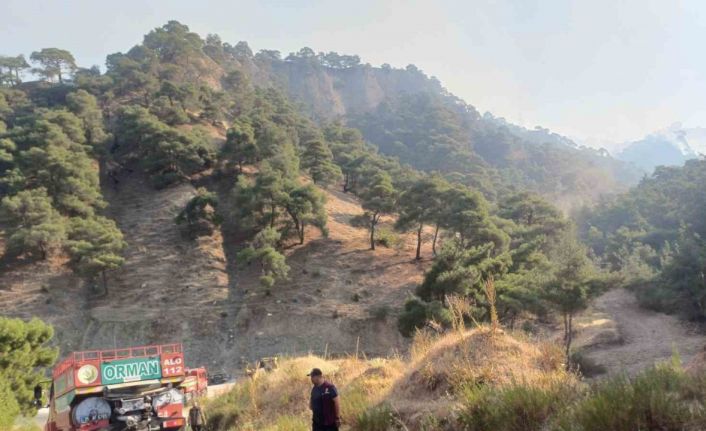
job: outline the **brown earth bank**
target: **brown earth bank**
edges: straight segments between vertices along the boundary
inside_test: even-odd
[[[195,187],[187,183],[156,191],[141,174],[125,171],[119,178],[119,184],[104,186],[104,194],[109,204],[107,215],[116,220],[128,243],[125,266],[109,275],[109,294],[97,293],[84,281],[72,274],[61,259],[45,262],[7,263],[0,270],[0,315],[27,318],[36,316],[55,325],[57,343],[64,354],[73,350],[105,348],[165,342],[182,342],[185,346],[188,363],[235,372],[241,368],[244,360],[250,361],[265,356],[308,353],[342,355],[356,350],[369,355],[385,355],[407,349],[407,342],[397,332],[396,315],[430,264],[430,244],[422,247],[426,260],[414,262],[414,235],[402,235],[403,243],[396,250],[380,247],[375,251],[368,250],[367,230],[351,227],[348,222],[351,217],[362,212],[359,203],[350,195],[328,189],[329,237],[323,238],[315,231],[308,231],[306,244],[289,247],[286,251],[291,268],[289,280],[276,285],[268,297],[258,286],[258,273],[254,267],[240,267],[233,257],[243,243],[217,233],[194,241],[184,237],[173,219],[195,193]]]

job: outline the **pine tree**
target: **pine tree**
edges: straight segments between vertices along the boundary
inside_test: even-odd
[[[587,256],[585,248],[574,236],[574,232],[569,231],[564,233],[552,252],[550,257],[553,265],[553,275],[546,285],[545,290],[545,297],[552,306],[562,315],[564,330],[564,345],[567,364],[570,365],[570,356],[573,337],[573,319],[576,313],[586,308],[591,298],[600,292],[600,285],[596,283],[596,278],[593,267]]]
[[[72,260],[72,264],[78,273],[91,279],[100,275],[104,293],[108,293],[107,272],[118,268],[123,265],[125,260],[120,254],[127,245],[123,239],[123,235],[112,220],[100,217],[76,218],[71,219],[67,245]]]
[[[340,168],[333,162],[333,156],[331,151],[327,144],[322,139],[313,139],[304,143],[305,149],[302,155],[302,167],[308,171],[315,185],[319,183],[326,185],[333,183],[342,176]]]
[[[115,134],[118,140],[120,150],[117,155],[135,153],[140,157],[140,164],[146,172],[152,176],[153,184],[157,187],[164,187],[176,182],[183,181],[191,175],[201,171],[211,166],[215,159],[215,150],[207,134],[196,128],[187,132],[182,131],[164,124],[156,117],[143,108],[133,106],[120,109],[115,125]]]
[[[79,118],[67,111],[50,111],[31,118],[31,128],[19,130],[13,137],[18,149],[16,159],[20,174],[27,179],[21,188],[44,188],[52,199],[55,206],[62,214],[88,216],[92,215],[96,210],[105,206],[100,190],[97,163],[88,155],[82,123]]]
[[[34,52],[30,55],[30,60],[43,66],[32,70],[50,81],[57,77],[59,83],[63,83],[64,73],[71,73],[77,69],[77,65],[73,56],[70,52],[62,49],[54,48],[45,48],[40,51]]]
[[[446,186],[442,180],[437,178],[423,178],[418,180],[401,195],[399,201],[399,216],[395,227],[402,230],[407,230],[412,228],[416,231],[417,239],[416,253],[415,257],[418,261],[421,257],[422,232],[425,224],[437,223],[439,213],[444,204],[441,199],[444,190]]]
[[[441,226],[454,234],[463,248],[482,245],[489,241],[493,242],[496,246],[496,253],[501,251],[508,245],[509,237],[495,226],[490,217],[489,213],[488,204],[483,195],[462,185],[455,185],[443,191],[441,198],[444,203],[443,212],[437,216],[441,222]]]
[[[5,398],[10,400],[10,405],[0,404],[0,426],[18,412],[12,408],[12,404],[18,406],[21,412],[26,415],[31,416],[37,411],[32,402],[34,398],[33,389],[37,384],[46,380],[45,373],[46,368],[52,366],[57,357],[58,351],[48,346],[55,332],[52,327],[37,319],[33,319],[29,321],[0,317],[0,380],[4,382],[0,386],[0,401]],[[11,393],[3,392],[9,388]]]
[[[266,226],[274,228],[283,210],[283,205],[289,197],[286,190],[287,184],[280,171],[274,169],[266,160],[260,166],[260,171],[252,182],[245,179],[238,181],[234,191],[236,206],[241,220],[250,222],[255,226],[262,228]]]
[[[240,121],[233,124],[231,128],[227,131],[226,142],[223,148],[222,153],[228,161],[237,163],[239,172],[242,172],[242,167],[244,163],[252,163],[256,161],[258,156],[258,148],[255,141],[254,131],[251,125],[247,122]]]
[[[8,237],[7,242],[9,251],[17,254],[24,253],[38,253],[42,259],[46,259],[50,252],[59,248],[63,245],[66,239],[66,222],[52,206],[52,201],[44,188],[35,189],[22,191],[13,196],[4,197],[0,203],[0,222],[7,226]]]
[[[328,233],[326,228],[327,216],[324,205],[326,196],[315,187],[311,185],[295,186],[289,186],[288,196],[284,205],[286,211],[294,223],[296,232],[299,240],[299,245],[304,243],[305,228],[307,224],[311,224],[320,230],[325,237]]]
[[[103,116],[96,99],[93,95],[84,90],[78,90],[75,92],[69,93],[66,98],[67,104],[69,108],[77,117],[81,119],[87,144],[91,146],[97,154],[101,154],[103,150],[102,146],[108,138],[103,126]]]
[[[177,224],[186,224],[189,235],[210,235],[213,231],[221,222],[221,216],[215,212],[218,206],[218,199],[215,193],[207,191],[205,188],[198,188],[195,196],[187,202],[186,206],[177,216],[175,220]]]
[[[10,430],[14,426],[15,420],[20,413],[20,407],[16,399],[11,386],[7,379],[0,372],[0,429],[5,429]]]
[[[385,172],[381,171],[377,171],[372,177],[366,188],[361,194],[362,204],[368,224],[370,232],[370,246],[371,250],[375,250],[375,229],[383,214],[389,214],[394,211],[397,201],[397,192],[394,188],[390,176]]]
[[[268,293],[277,281],[286,279],[290,268],[286,263],[285,257],[277,250],[281,237],[280,233],[275,229],[271,227],[267,227],[256,235],[251,245],[238,253],[237,260],[248,264],[254,261],[260,262],[261,271],[260,284]]]

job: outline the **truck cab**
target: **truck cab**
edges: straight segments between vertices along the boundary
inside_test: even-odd
[[[187,399],[199,385],[183,384],[192,380],[184,363],[183,349],[181,343],[94,351],[74,352],[55,367],[52,374],[52,383],[49,396],[50,400],[48,420],[44,431],[129,431],[181,430],[186,427],[185,404]]]

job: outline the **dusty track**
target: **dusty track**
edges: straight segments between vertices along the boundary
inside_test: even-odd
[[[578,346],[582,346],[586,355],[597,363],[606,367],[608,374],[626,372],[631,375],[658,362],[670,359],[674,351],[678,352],[685,364],[706,345],[706,336],[698,333],[676,317],[641,308],[633,294],[625,289],[614,289],[599,297],[591,309],[580,318]]]

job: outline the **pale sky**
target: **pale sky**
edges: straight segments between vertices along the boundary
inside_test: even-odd
[[[106,54],[128,50],[153,28],[175,18],[203,36],[217,32],[225,42],[247,41],[253,50],[278,49],[285,55],[304,46],[323,51],[360,55],[362,60],[377,66],[385,62],[400,68],[412,62],[430,76],[436,76],[449,90],[477,108],[530,128],[539,125],[588,143],[617,142],[635,139],[679,121],[688,126],[706,126],[706,1],[698,0],[616,0],[418,1],[281,1],[87,0],[65,1],[0,0],[0,55],[26,54],[44,47],[57,47],[71,50],[81,66],[103,65]]]

